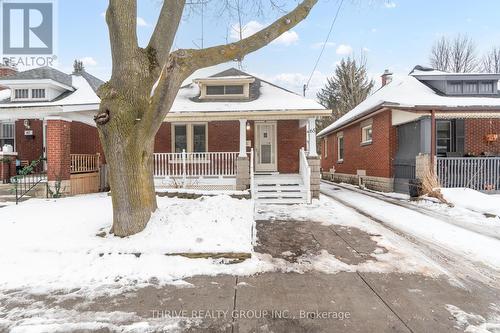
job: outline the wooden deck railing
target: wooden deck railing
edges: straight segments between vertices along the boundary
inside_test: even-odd
[[[183,152],[181,153],[154,153],[154,175],[157,177],[195,177],[218,176],[235,176],[237,172],[236,165],[238,154],[237,152],[220,152],[192,153]]]
[[[100,154],[71,154],[71,173],[75,174],[76,173],[82,173],[95,172],[99,171]]]
[[[452,157],[448,158],[442,157],[437,157],[437,173],[442,187],[466,187],[481,191],[500,191],[500,157],[468,157],[458,158]]]

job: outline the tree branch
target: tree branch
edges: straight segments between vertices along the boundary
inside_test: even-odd
[[[307,17],[310,11],[317,2],[317,0],[303,0],[293,11],[283,16],[267,27],[252,35],[237,42],[229,44],[216,46],[199,50],[190,49],[176,51],[185,53],[189,56],[192,69],[195,70],[215,65],[237,59],[241,59],[246,55],[255,51],[267,45],[287,31],[291,29]]]
[[[159,64],[165,64],[168,55],[172,47],[184,9],[186,1],[184,0],[164,0],[160,15],[154,31],[149,42],[148,47],[153,48],[156,52],[157,59]]]
[[[182,82],[197,69],[208,67],[236,59],[241,59],[246,55],[255,51],[267,45],[285,32],[290,30],[307,17],[317,0],[303,0],[294,10],[280,18],[270,25],[253,35],[234,43],[207,48],[199,50],[191,49],[180,49],[169,54],[168,61],[163,67],[159,78],[153,92],[150,100],[151,108],[144,120],[144,126],[160,127],[161,123],[169,111],[173,103]]]
[[[137,0],[110,0],[108,8],[106,12],[106,23],[107,21],[110,37],[113,67],[113,74],[120,74],[130,65],[129,61],[135,56],[138,49],[137,32]]]

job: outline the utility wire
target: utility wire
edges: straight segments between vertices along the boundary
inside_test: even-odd
[[[343,4],[344,0],[340,0],[340,2],[337,10],[332,22],[324,44],[323,44],[319,55],[316,61],[312,71],[309,78],[307,82],[304,86],[304,95],[309,86],[311,80],[315,71],[316,71],[317,67],[326,47],[327,44],[329,40],[335,24],[339,15],[341,9]]]

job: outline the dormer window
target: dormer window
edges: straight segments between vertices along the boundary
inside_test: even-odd
[[[45,89],[32,89],[32,98],[35,99],[45,99]]]
[[[244,95],[244,86],[243,84],[241,85],[207,85],[206,88],[206,95],[212,96],[231,95]]]
[[[29,89],[15,89],[15,99],[28,99],[29,97]]]
[[[212,77],[193,81],[198,84],[200,88],[200,99],[250,99],[250,84],[256,80],[252,77],[248,76],[234,76],[232,77]]]
[[[13,100],[46,100],[47,96],[47,93],[45,88],[35,88],[31,89],[27,88],[16,88],[15,90],[14,88]]]

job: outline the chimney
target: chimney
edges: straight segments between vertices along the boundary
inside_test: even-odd
[[[80,75],[85,71],[83,63],[81,60],[74,60],[74,63],[73,68],[74,66],[73,74],[76,75]]]
[[[11,65],[9,61],[6,59],[1,63],[0,64],[0,77],[4,77],[13,75],[17,73],[17,69],[15,66]]]
[[[16,67],[12,66],[8,61],[4,61],[4,62],[0,64],[0,79],[6,77],[11,76],[17,73],[17,71]],[[1,85],[0,86],[0,91],[5,89],[7,88]]]
[[[391,73],[387,68],[381,76],[382,83],[382,87],[383,87],[388,84],[392,81],[392,77],[393,73]]]

